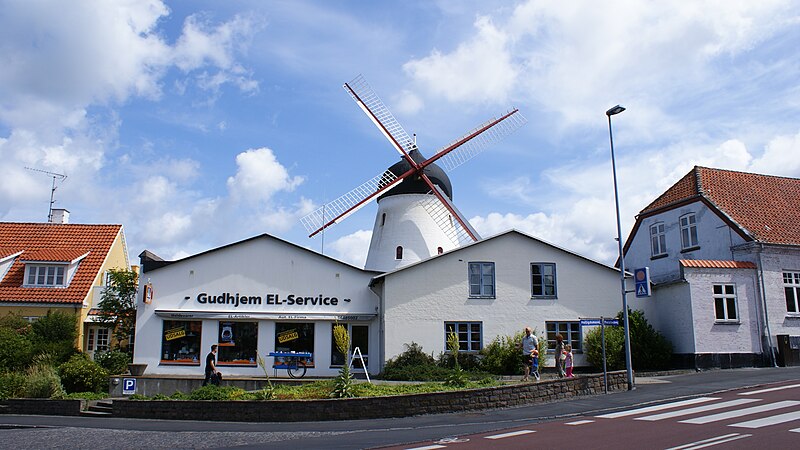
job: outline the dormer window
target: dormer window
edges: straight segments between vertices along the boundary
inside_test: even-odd
[[[67,265],[26,265],[26,286],[47,287],[65,287],[65,276]]]

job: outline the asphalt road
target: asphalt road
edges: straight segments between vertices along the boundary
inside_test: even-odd
[[[550,404],[466,413],[434,415],[395,419],[331,422],[269,423],[171,421],[112,418],[0,415],[0,449],[81,449],[234,448],[245,449],[291,447],[301,448],[350,449],[401,446],[405,448],[422,447],[431,442],[454,442],[447,447],[453,448],[458,440],[465,436],[492,433],[501,434],[507,430],[523,429],[537,424],[548,427],[579,420],[584,416],[596,416],[640,407],[710,395],[735,395],[724,392],[736,389],[769,386],[800,380],[800,367],[722,370],[658,377],[638,378],[636,390],[578,399]],[[625,448],[628,441],[616,441],[614,448]],[[599,435],[614,436],[619,433],[601,430]],[[492,448],[507,445],[492,441]],[[630,448],[642,448],[631,443]],[[586,447],[577,443],[569,446]]]

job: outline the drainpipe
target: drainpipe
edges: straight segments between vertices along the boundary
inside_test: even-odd
[[[768,312],[767,307],[763,273],[762,254],[764,247],[763,243],[759,243],[758,260],[758,273],[759,283],[765,326],[765,330],[767,334],[767,341],[770,351],[770,356],[773,367],[777,367],[775,352],[775,350],[772,344],[772,338],[769,323]]]

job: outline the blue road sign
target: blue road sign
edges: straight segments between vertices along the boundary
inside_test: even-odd
[[[649,267],[645,267],[634,270],[635,289],[635,294],[637,298],[646,297],[651,297],[651,288],[649,271]]]
[[[131,395],[136,393],[136,378],[123,378],[123,386],[122,390],[123,395]]]
[[[601,319],[597,318],[598,319],[580,319],[580,326],[601,326]],[[602,318],[603,325],[608,326],[619,326],[619,320],[614,318]]]

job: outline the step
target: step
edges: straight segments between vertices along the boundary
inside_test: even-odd
[[[80,412],[80,416],[89,417],[112,417],[113,415],[110,411],[108,412],[85,410],[87,411],[82,411]]]

